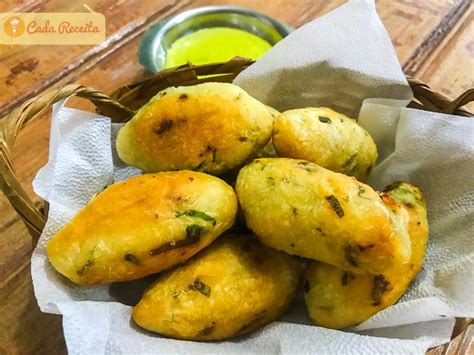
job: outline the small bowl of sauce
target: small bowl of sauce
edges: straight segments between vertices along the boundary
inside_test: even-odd
[[[149,28],[144,35],[139,50],[140,63],[153,73],[163,69],[190,63],[197,65],[227,61],[236,56],[257,60],[276,43],[288,35],[294,29],[264,14],[245,8],[225,6],[209,6],[189,10],[168,18],[161,22]]]

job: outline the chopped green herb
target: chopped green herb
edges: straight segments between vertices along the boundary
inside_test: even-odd
[[[135,264],[135,265],[139,265],[140,264],[140,260],[133,254],[129,253],[127,253],[124,258],[125,261]]]
[[[346,286],[349,282],[350,280],[354,280],[356,277],[355,275],[348,272],[344,272],[342,276],[341,281],[342,286]]]
[[[346,272],[344,272],[342,276],[341,282],[342,286],[346,286],[348,284],[348,280],[349,274]]]
[[[199,164],[192,170],[197,171],[198,171],[198,172],[202,170],[203,170],[204,166],[204,161]]]
[[[199,237],[195,237],[191,238],[187,237],[187,238],[175,241],[173,241],[166,243],[162,245],[157,248],[150,250],[150,254],[153,256],[175,249],[176,249],[197,243],[200,239]]]
[[[316,171],[316,167],[315,164],[311,164],[310,162],[300,162],[296,164],[299,165],[297,166],[303,169],[309,172],[314,172]]]
[[[207,232],[204,228],[198,225],[194,224],[193,225],[187,226],[185,231],[188,238],[199,238]]]
[[[310,289],[310,285],[308,280],[306,279],[305,278],[304,287],[304,292],[307,293],[308,293]]]
[[[353,154],[345,161],[342,167],[343,169],[348,171],[352,170],[355,166],[353,166],[356,158],[357,154]]]
[[[365,250],[373,248],[375,246],[372,242],[371,244],[368,244],[364,246],[362,245],[357,245],[358,250],[362,252],[366,251]]]
[[[207,230],[197,225],[191,225],[186,227],[186,235],[185,239],[176,240],[166,243],[162,245],[157,248],[150,250],[150,254],[154,256],[172,250],[181,248],[190,245],[197,243],[200,239],[200,237],[207,233]]]
[[[193,285],[189,285],[192,286],[196,290],[207,297],[210,297],[211,292],[211,288],[202,282],[197,278],[194,282]]]
[[[156,133],[160,135],[164,134],[165,133],[170,130],[173,126],[173,121],[170,119],[166,119],[162,121],[161,121],[158,128],[156,129],[155,130]]]
[[[214,148],[212,151],[212,162],[215,162],[216,160],[216,156],[217,148]]]
[[[93,261],[89,259],[85,263],[81,268],[76,271],[77,275],[81,276],[85,275],[83,274],[89,270],[89,269],[94,263]]]
[[[331,196],[326,197],[326,199],[329,203],[340,219],[344,217],[344,211],[340,204],[338,200],[334,195],[329,195]]]
[[[176,217],[186,216],[191,217],[202,219],[202,220],[212,222],[213,225],[216,225],[216,219],[211,216],[203,212],[195,210],[186,210],[188,211],[180,212],[176,212]]]
[[[423,206],[422,200],[415,190],[408,186],[404,183],[400,182],[396,182],[391,184],[384,189],[384,191],[389,193],[389,196],[402,203],[409,208],[414,208],[418,206]]]
[[[267,176],[267,180],[270,186],[275,186],[275,179],[273,177],[269,176],[268,178]]]
[[[213,325],[211,326],[209,326],[203,329],[199,332],[199,336],[208,336],[212,334],[215,330],[215,326]]]
[[[184,93],[180,95],[179,98],[180,100],[184,100],[188,98],[188,95]]]
[[[319,121],[323,123],[331,124],[332,122],[330,118],[323,116],[319,116]]]
[[[358,265],[357,260],[357,256],[356,256],[358,252],[357,249],[350,245],[349,245],[344,248],[344,252],[346,260],[350,263],[349,264],[355,267],[359,266]]]
[[[244,136],[241,136],[237,139],[241,142],[244,142],[248,140],[248,137]]]
[[[390,291],[392,288],[389,281],[386,280],[383,275],[376,275],[373,280],[373,284],[372,295],[373,302],[372,304],[373,306],[377,306],[381,304],[382,297],[384,292]]]

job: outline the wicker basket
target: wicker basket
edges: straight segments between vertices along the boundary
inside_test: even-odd
[[[235,58],[229,62],[197,66],[187,65],[158,72],[150,79],[121,87],[109,96],[91,88],[75,84],[68,85],[63,88],[45,92],[25,102],[0,121],[0,184],[5,195],[24,222],[32,237],[33,246],[35,246],[46,222],[48,207],[45,201],[39,208],[35,205],[20,184],[16,176],[11,151],[16,139],[22,129],[37,118],[40,112],[62,99],[72,96],[77,96],[91,101],[96,107],[98,112],[109,117],[115,122],[125,122],[130,119],[134,112],[158,92],[170,86],[185,85],[193,85],[204,82],[230,82],[243,70],[254,62],[241,58]],[[453,101],[433,91],[421,81],[407,77],[416,100],[408,106],[423,110],[465,116],[474,116],[460,107],[474,100],[474,89],[469,90]],[[453,338],[459,334],[471,323],[471,319],[464,318],[458,319],[453,334]],[[438,353],[442,346],[428,352]]]

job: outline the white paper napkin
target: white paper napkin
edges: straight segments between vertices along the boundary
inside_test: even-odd
[[[425,308],[429,313],[433,313],[434,304],[427,298],[433,296],[438,300],[442,300],[448,308],[447,313],[439,310],[440,315],[461,317],[474,315],[474,178],[474,119],[451,115],[437,114],[413,109],[389,107],[368,101],[364,104],[359,120],[360,124],[368,130],[378,146],[383,147],[394,146],[392,152],[386,152],[375,169],[368,184],[380,189],[394,181],[409,181],[421,187],[427,202],[430,234],[424,268],[420,273],[415,284],[405,295],[403,300],[420,299],[425,301],[406,310],[407,313]],[[387,113],[394,120],[384,126],[380,125],[379,117]],[[376,322],[375,317],[364,326],[374,326]]]
[[[426,113],[401,107],[405,102],[378,100],[367,100],[360,111],[360,122],[371,133],[379,148],[381,158],[370,183],[378,188],[396,180],[404,180],[418,184],[424,191],[428,205],[430,236],[425,265],[414,284],[399,303],[379,313],[353,330],[360,334],[325,329],[311,326],[300,293],[289,311],[282,319],[249,336],[224,342],[202,343],[166,339],[139,329],[130,320],[131,307],[153,277],[140,281],[88,288],[76,286],[53,270],[46,257],[45,244],[94,195],[110,183],[142,173],[136,169],[124,166],[117,157],[114,142],[119,125],[111,124],[109,119],[95,114],[64,108],[62,103],[55,106],[52,121],[49,162],[38,174],[34,182],[34,190],[51,204],[48,220],[32,259],[32,274],[35,293],[40,307],[44,312],[63,314],[63,325],[69,353],[76,354],[191,353],[333,354],[402,353],[423,354],[429,347],[449,341],[455,316],[474,317],[474,307],[472,299],[474,283],[472,273],[474,254],[474,246],[471,240],[474,224],[474,146],[473,139],[474,121],[466,118]],[[383,50],[390,42],[382,28],[369,1],[355,1],[331,14],[332,20],[325,25],[349,21],[353,11],[355,17],[370,14],[363,23],[355,22],[351,32],[366,31],[369,27],[375,42],[384,42]],[[350,76],[346,78],[354,87],[373,88],[377,71],[385,70],[373,68],[362,77]],[[281,47],[303,40],[310,43],[313,38],[310,32],[282,43],[275,56],[282,57]],[[365,94],[340,106],[357,111]],[[307,77],[301,77],[298,89],[312,86],[313,76],[306,71]],[[397,90],[382,91],[385,97],[405,100],[409,95],[399,95]],[[337,63],[341,58],[328,48],[327,63]],[[288,102],[303,98],[299,91],[286,92]],[[385,79],[406,91],[397,74]],[[285,92],[280,83],[272,82],[272,92]],[[357,53],[360,49],[354,45],[348,52]]]
[[[209,343],[169,340],[144,331],[126,321],[131,316],[131,308],[117,303],[83,302],[77,304],[60,304],[60,309],[63,314],[64,330],[70,354],[204,354],[296,354],[300,355],[329,354],[423,354],[433,341],[439,341],[439,336],[446,327],[446,321],[432,322],[426,326],[438,332],[434,336],[429,334],[416,334],[416,329],[404,328],[407,339],[397,339],[393,337],[390,330],[386,331],[388,338],[372,337],[350,333],[346,333],[310,326],[279,322],[275,322],[257,332],[246,337],[227,341]],[[444,330],[446,340],[450,335]]]
[[[367,98],[386,98],[404,100],[412,100],[412,94],[398,61],[389,36],[376,12],[374,0],[353,0],[322,17],[303,26],[278,43],[254,64],[244,71],[233,81],[257,99],[281,111],[296,108],[326,106],[355,118],[358,114],[363,100]]]

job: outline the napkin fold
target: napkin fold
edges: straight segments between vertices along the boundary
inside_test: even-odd
[[[302,26],[273,47],[262,58],[238,75],[234,83],[246,90],[249,94],[270,106],[282,111],[297,108],[326,106],[352,117],[356,117],[365,98],[388,98],[408,101],[412,99],[412,94],[397,58],[389,36],[376,12],[374,0],[353,0],[322,17]]]

